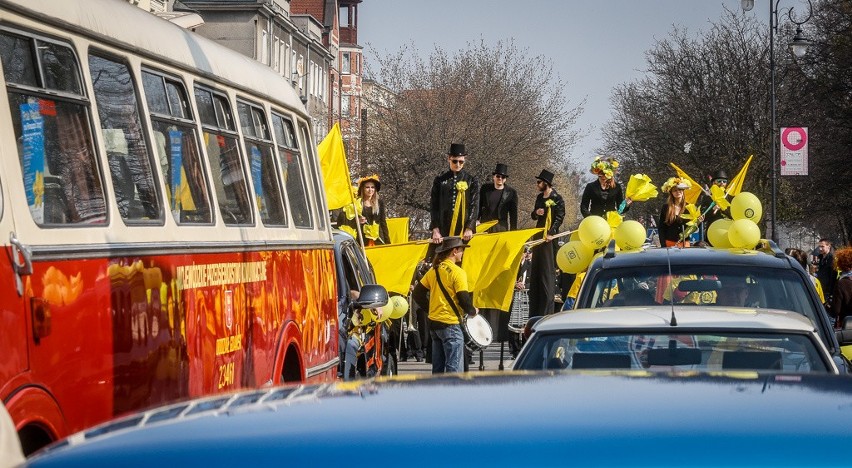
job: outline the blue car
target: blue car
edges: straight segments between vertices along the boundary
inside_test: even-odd
[[[409,379],[380,379],[311,386],[293,386],[249,391],[185,402],[129,416],[72,436],[29,458],[26,467],[112,466],[122,467],[181,466],[369,466],[396,464],[407,466],[537,466],[541,465],[670,466],[708,465],[712,466],[849,465],[847,449],[852,442],[847,426],[852,417],[852,380],[844,375],[741,372],[660,374],[637,371],[537,372],[455,374]]]

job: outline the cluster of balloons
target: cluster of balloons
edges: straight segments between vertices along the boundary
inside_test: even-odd
[[[354,326],[366,325],[374,320],[377,322],[384,322],[391,319],[398,319],[402,317],[408,312],[409,306],[408,302],[404,296],[390,296],[386,305],[374,310],[366,309],[361,310],[361,315],[354,314],[352,318]]]
[[[730,211],[733,219],[720,219],[714,222],[708,227],[707,234],[708,241],[716,248],[752,248],[759,242],[761,233],[757,223],[762,215],[762,206],[760,200],[750,192],[741,192],[732,199]]]
[[[621,222],[614,230],[605,219],[599,216],[588,216],[581,222],[575,236],[571,236],[570,240],[559,249],[556,260],[559,268],[566,273],[578,273],[586,269],[594,256],[595,251],[606,246],[613,237],[617,246],[623,250],[637,250],[643,245],[646,238],[646,232],[644,226],[637,221],[630,220]]]

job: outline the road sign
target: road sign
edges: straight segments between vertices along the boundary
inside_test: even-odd
[[[808,127],[782,127],[780,134],[781,145],[780,154],[780,162],[781,166],[780,171],[780,176],[803,175],[808,175]]]

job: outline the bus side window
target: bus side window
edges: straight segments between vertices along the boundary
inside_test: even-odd
[[[302,135],[302,139],[304,146],[303,156],[308,159],[309,169],[312,175],[308,179],[312,181],[312,185],[315,196],[314,206],[317,211],[319,228],[321,230],[325,229],[325,221],[324,208],[319,200],[319,196],[324,191],[320,184],[322,177],[317,166],[318,160],[315,152],[316,146],[312,141],[307,125],[300,123],[300,128]]]
[[[292,122],[287,118],[273,112],[273,125],[279,156],[279,161],[289,204],[294,221],[296,227],[313,228],[311,210],[309,206],[305,182],[305,173],[303,167],[303,157],[299,150],[297,140]]]
[[[203,129],[203,140],[212,173],[211,178],[216,194],[219,210],[225,225],[246,225],[253,224],[253,214],[251,201],[248,194],[248,186],[244,164],[240,154],[237,132],[233,124],[230,106],[226,97],[220,94],[215,94],[206,89],[196,87],[195,92],[196,100]],[[216,109],[221,110],[217,115]]]
[[[152,163],[140,117],[141,113],[137,100],[136,87],[129,69],[125,64],[95,55],[89,55],[89,64],[100,121],[118,208],[123,220],[132,222],[162,220],[162,214],[156,181],[152,168]]]
[[[59,43],[0,31],[0,47],[14,131],[19,144],[19,154],[27,200],[33,220],[40,226],[103,224],[107,222],[105,201],[100,171],[94,153],[88,106],[81,85],[79,64],[72,48]]]
[[[195,126],[190,114],[185,89],[179,81],[147,70],[142,73],[144,90],[150,114],[149,115],[156,142],[155,147],[167,190],[167,198],[175,221],[181,224],[212,224],[212,215],[206,175],[201,160]]]
[[[249,162],[255,195],[262,221],[266,226],[287,226],[287,214],[283,200],[271,138],[269,134],[266,116],[262,108],[245,102],[240,101],[237,103],[246,152]]]

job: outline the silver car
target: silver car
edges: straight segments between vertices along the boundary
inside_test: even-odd
[[[534,324],[532,333],[514,363],[513,370],[551,369],[626,369],[656,371],[744,371],[808,372],[838,374],[839,370],[816,332],[812,322],[798,313],[771,309],[752,309],[696,306],[675,309],[668,305],[660,306],[581,309],[547,316]]]

